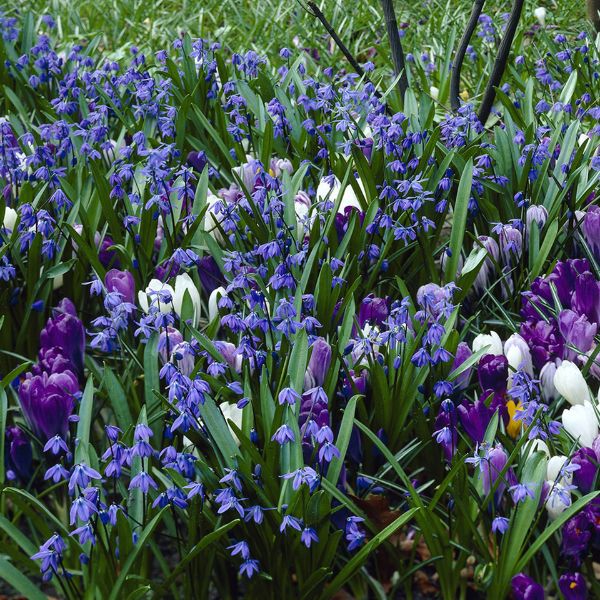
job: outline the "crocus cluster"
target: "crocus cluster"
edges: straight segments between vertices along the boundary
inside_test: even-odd
[[[85,332],[82,322],[77,316],[75,307],[69,299],[65,298],[57,305],[40,334],[40,348],[37,362],[25,376],[19,386],[19,397],[24,414],[35,435],[44,444],[56,436],[65,439],[68,433],[69,421],[80,393],[80,385],[79,380],[83,374],[85,343]]]

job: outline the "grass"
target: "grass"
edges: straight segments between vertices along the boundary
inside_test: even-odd
[[[325,65],[340,63],[343,59],[318,22],[307,10],[302,1],[254,0],[207,0],[201,3],[188,0],[20,0],[15,3],[5,3],[4,12],[33,11],[35,15],[52,14],[56,20],[59,34],[65,41],[78,41],[83,37],[102,36],[101,48],[117,55],[124,53],[131,44],[154,50],[169,43],[183,32],[217,41],[235,50],[252,49],[269,56],[275,56],[281,47],[298,45],[318,49]],[[448,42],[451,32],[462,29],[469,13],[471,2],[464,0],[422,0],[416,3],[396,2],[398,22],[405,25],[405,48],[407,52],[433,51],[437,54]],[[322,0],[319,5],[336,30],[354,54],[367,61],[369,51],[384,42],[378,62],[388,62],[382,13],[378,0]],[[535,25],[533,10],[538,5],[548,7],[548,23],[555,24],[559,29],[574,30],[586,22],[584,1],[558,0],[553,2],[528,3],[522,22],[527,26]],[[508,12],[511,2],[489,2],[483,11],[493,15]]]

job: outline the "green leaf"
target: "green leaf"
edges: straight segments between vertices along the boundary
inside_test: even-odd
[[[79,421],[77,427],[77,435],[78,443],[75,450],[75,464],[83,462],[90,466],[89,440],[93,409],[93,405],[94,389],[92,376],[90,375],[87,381],[80,404],[79,411]]]
[[[143,530],[138,539],[131,552],[128,554],[110,594],[109,600],[116,600],[121,597],[122,589],[126,581],[128,575],[140,553],[146,546],[146,542],[150,537],[160,522],[164,512],[170,509],[166,505],[150,522]]]
[[[352,432],[357,401],[362,395],[355,395],[350,400],[345,408],[336,443],[338,449],[341,457],[334,457],[329,466],[326,479],[334,485],[337,483],[343,464],[344,459],[348,448]]]
[[[233,521],[226,524],[206,535],[195,545],[189,550],[156,592],[154,597],[158,598],[165,593],[164,590],[170,586],[189,563],[201,553],[205,549],[227,533],[232,528],[241,522],[238,518]]]
[[[29,600],[47,600],[47,595],[40,591],[39,586],[32,582],[15,567],[9,561],[5,556],[0,556],[0,578],[7,582],[11,586],[20,593],[24,595]]]
[[[124,432],[131,426],[133,419],[128,405],[126,393],[120,382],[109,367],[105,364],[104,369],[104,382],[115,416],[118,425]]]
[[[453,222],[449,248],[452,255],[448,258],[445,276],[447,282],[456,281],[459,260],[466,228],[469,201],[471,194],[471,190],[473,174],[473,160],[469,159],[464,168],[459,184],[453,212]]]
[[[157,350],[159,338],[158,334],[154,333],[148,341],[144,353],[144,391],[148,417],[152,422],[152,427],[154,436],[157,440],[162,438],[163,421],[159,419],[153,419],[160,409],[160,398],[156,395],[160,390],[158,362],[158,350]]]

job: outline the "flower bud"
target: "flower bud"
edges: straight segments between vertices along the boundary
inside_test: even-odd
[[[192,279],[186,272],[177,276],[175,280],[175,285],[173,299],[173,304],[175,312],[181,317],[184,304],[185,293],[189,294],[189,296],[193,310],[192,320],[192,324],[195,328],[200,321],[201,305],[200,294]]]
[[[144,312],[148,313],[150,304],[152,303],[159,308],[160,312],[167,314],[172,312],[172,303],[175,293],[172,287],[168,284],[164,283],[157,279],[152,279],[144,291],[138,291],[138,302],[141,308]],[[152,292],[164,292],[170,295],[170,302],[161,301],[160,297]]]
[[[3,227],[11,232],[14,230],[18,216],[18,214],[16,210],[6,205],[3,220]]]
[[[503,355],[503,349],[502,342],[498,334],[491,330],[489,334],[480,334],[475,337],[472,344],[473,354],[486,347],[486,350],[484,356],[488,354],[499,355]]]
[[[504,344],[504,353],[507,358],[509,366],[514,370],[522,370],[533,376],[533,369],[531,353],[529,347],[523,337],[519,334],[515,333],[508,338]]]
[[[478,377],[482,390],[493,390],[497,392],[506,390],[508,375],[508,362],[505,356],[501,355],[487,354],[480,359],[478,367]]]
[[[583,220],[583,233],[586,241],[595,256],[597,261],[600,261],[600,206],[596,205],[592,205],[588,209]]]
[[[584,404],[576,404],[569,409],[565,409],[562,414],[562,420],[564,428],[571,436],[577,440],[582,447],[592,447],[593,443],[599,432],[597,419],[593,408],[591,404],[588,402]]]
[[[545,7],[536,7],[533,12],[534,17],[537,19],[539,24],[543,27],[545,27],[546,21],[547,12]]]
[[[209,319],[209,323],[219,316],[218,302],[220,298],[227,295],[225,288],[219,287],[214,289],[210,295],[208,303]]]
[[[557,369],[554,375],[553,382],[556,389],[571,405],[583,405],[586,400],[591,400],[590,392],[583,376],[579,368],[575,364],[570,361],[564,360]]]
[[[554,361],[547,362],[540,371],[540,379],[543,398],[544,398],[548,404],[554,401],[560,396],[554,385],[554,376],[558,367],[556,363],[560,363],[560,358],[556,362]]]
[[[105,286],[109,292],[119,292],[124,302],[133,303],[135,299],[135,282],[132,274],[128,271],[122,271],[115,269],[110,269],[105,276]]]
[[[562,477],[561,471],[569,459],[565,455],[552,456],[548,461],[547,466],[546,480],[553,481],[559,480],[562,483],[566,483],[570,484],[572,480],[572,473],[566,473]]]
[[[319,337],[315,341],[312,346],[312,350],[308,365],[305,373],[304,384],[304,389],[310,389],[323,386],[331,361],[332,352],[331,347],[323,338]]]
[[[550,519],[554,520],[560,516],[571,504],[571,496],[569,490],[565,488],[561,485],[553,481],[548,481],[549,491],[545,505]]]

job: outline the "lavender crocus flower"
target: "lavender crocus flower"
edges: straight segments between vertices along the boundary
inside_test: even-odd
[[[481,291],[487,288],[490,282],[500,257],[500,249],[495,239],[488,236],[479,236],[478,241],[487,252],[488,256],[484,261],[474,281],[474,288],[479,291]]]
[[[304,383],[304,388],[309,389],[322,386],[325,380],[331,361],[331,346],[323,338],[318,337],[313,344],[311,355],[305,374]]]
[[[76,315],[75,308],[70,300],[64,299],[53,312],[53,316],[48,320],[45,327],[40,334],[40,340],[42,348],[45,349],[56,347],[60,348],[64,356],[70,360],[79,375],[83,373],[83,365],[85,346],[85,333],[83,325],[81,321]]]
[[[68,431],[68,419],[72,413],[75,403],[75,398],[79,391],[79,385],[76,377],[70,370],[59,373],[35,375],[28,373],[19,388],[19,398],[24,413],[36,435],[44,442],[57,435],[64,438]]]
[[[472,354],[470,347],[466,342],[460,342],[457,347],[454,360],[451,369],[453,371],[459,368]],[[468,387],[472,369],[471,366],[457,376],[454,382],[455,386],[458,390],[463,390]]]
[[[110,292],[116,292],[120,294],[122,299],[124,302],[133,303],[135,302],[135,282],[132,274],[128,271],[121,271],[117,269],[110,269],[105,276],[105,285],[109,293]]]
[[[583,354],[589,351],[592,347],[597,330],[597,324],[589,321],[585,314],[580,315],[569,309],[559,312],[558,321],[559,329],[566,343],[563,358],[571,360],[575,359],[579,354]]]

